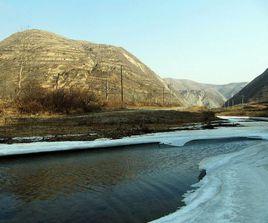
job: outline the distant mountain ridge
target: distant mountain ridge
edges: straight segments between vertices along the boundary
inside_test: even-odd
[[[240,82],[236,83],[232,83],[221,85],[215,85],[209,84],[207,85],[215,89],[224,96],[226,100],[227,100],[232,97],[238,92],[245,86],[246,86],[247,82]]]
[[[165,80],[169,86],[173,89],[177,96],[180,97],[184,104],[188,106],[200,106],[215,107],[219,107],[223,106],[224,102],[233,95],[242,89],[246,84],[245,82],[237,83],[233,83],[222,85],[205,84],[185,79],[166,78]]]
[[[262,74],[257,77],[252,81],[245,86],[245,87],[232,97],[225,103],[226,106],[231,105],[235,105],[243,103],[268,103],[268,69],[266,69]]]

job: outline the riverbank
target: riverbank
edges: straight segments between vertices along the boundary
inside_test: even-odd
[[[0,209],[1,223],[20,223],[22,218],[26,223],[45,222],[72,222],[83,223],[87,222],[110,223],[127,223],[148,222],[166,215],[185,205],[182,200],[184,193],[191,189],[190,185],[198,182],[199,169],[198,164],[203,158],[241,150],[247,146],[260,142],[253,140],[239,140],[221,139],[223,140],[201,141],[195,142],[179,147],[153,144],[149,145],[137,145],[121,147],[100,149],[89,149],[80,151],[9,157],[1,158],[0,167],[1,182],[0,203]],[[181,131],[172,137],[172,133],[157,133],[154,140],[169,142],[172,138],[181,140],[187,136],[189,131]],[[39,149],[49,145],[64,144],[63,142],[42,142],[31,145],[24,144],[17,145],[17,149],[25,146],[25,149]],[[9,152],[16,148],[15,144],[6,148]],[[133,136],[127,140],[133,142]],[[214,130],[203,130],[209,132],[214,132]],[[144,136],[143,141],[149,140]],[[74,146],[78,142],[71,142]]]
[[[154,221],[156,223],[193,223],[198,222],[202,223],[208,222],[208,218],[212,222],[266,222],[268,218],[267,211],[267,200],[268,158],[268,154],[267,149],[268,145],[267,122],[249,122],[245,119],[244,127],[248,129],[248,133],[260,136],[263,140],[238,152],[209,157],[202,160],[199,165],[199,170],[205,170],[206,174],[199,183],[192,185],[194,189],[186,193],[184,197],[185,206],[173,213]],[[241,117],[236,120],[242,120]]]
[[[224,116],[238,116],[257,117],[268,117],[268,104],[264,103],[260,104],[254,103],[256,104],[252,104],[238,105],[222,108],[213,109],[213,113],[214,112],[217,114],[215,115]]]
[[[165,132],[150,134],[144,134],[142,135],[125,137],[117,139],[102,139],[85,141],[60,141],[50,142],[42,141],[26,143],[2,143],[0,150],[0,157],[14,156],[30,154],[37,154],[61,152],[100,149],[114,149],[126,146],[152,144],[162,144],[172,146],[182,146],[192,141],[201,140],[218,140],[222,139],[235,140],[257,140],[266,139],[267,123],[265,122],[258,122],[257,127],[255,122],[245,122],[240,126],[236,126],[232,124],[232,128],[227,128],[223,126],[220,128],[215,128],[188,130],[174,130]]]
[[[148,222],[177,211],[178,209],[183,210],[187,207],[183,201],[186,192],[193,189],[189,186],[197,183],[199,174],[198,163],[205,158],[216,156],[217,160],[213,159],[213,169],[206,165],[200,165],[200,168],[205,169],[207,174],[200,183],[204,182],[210,176],[214,179],[214,168],[228,168],[229,155],[219,156],[217,155],[236,152],[249,148],[254,145],[258,145],[268,139],[267,130],[267,122],[252,122],[247,120],[239,127],[198,130],[176,131],[135,136],[112,140],[105,140],[65,142],[45,142],[10,144],[1,144],[0,149],[1,162],[0,171],[2,182],[0,214],[3,222],[20,222],[22,218],[29,222],[43,221],[82,222],[93,221],[102,222]],[[195,198],[206,198],[211,192],[218,191],[206,183],[202,188],[202,193],[198,191],[187,200],[186,205],[191,199],[196,205]],[[246,177],[251,178],[251,173],[242,172]],[[180,219],[173,218],[174,222],[180,222]],[[237,160],[229,166],[233,167]],[[219,176],[225,176],[223,171]],[[214,202],[214,208],[218,207]]]
[[[211,127],[210,122],[217,120],[213,112],[201,111],[191,112],[187,111],[165,110],[140,110],[128,109],[130,110],[107,111],[92,113],[81,115],[35,116],[12,116],[2,117],[2,122],[0,122],[0,135],[1,143],[16,143],[25,142],[48,141],[89,141],[103,138],[116,139],[128,136],[144,134],[149,133],[164,132],[190,128],[191,129],[205,127]],[[191,123],[200,123],[194,125]]]
[[[267,141],[249,147],[241,151],[209,158],[204,160],[200,164],[200,169],[206,169],[206,176],[199,183],[193,186],[198,188],[194,192],[186,194],[185,202],[186,206],[172,214],[155,221],[155,223],[178,223],[182,222],[193,223],[197,222],[202,223],[207,223],[209,218],[214,222],[266,222],[268,218],[267,209],[268,189],[267,191],[268,175],[268,155],[267,148],[268,144]]]

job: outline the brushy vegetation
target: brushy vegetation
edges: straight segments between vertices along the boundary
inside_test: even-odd
[[[256,104],[258,103],[250,103],[252,104],[238,105],[226,108],[214,109],[213,111],[218,115],[237,116],[241,116],[264,117],[268,117],[268,104],[266,103]]]
[[[16,109],[19,113],[27,113],[34,114],[47,112],[50,113],[63,113],[67,114],[74,113],[89,112],[99,110],[101,106],[97,98],[94,94],[87,91],[75,88],[65,89],[60,89],[48,90],[35,83],[29,83],[16,97],[14,101],[14,105]]]
[[[68,115],[60,114],[53,115],[49,114],[27,115],[16,115],[10,116],[1,124],[1,117],[0,120],[0,136],[9,143],[18,142],[20,141],[12,140],[13,137],[27,137],[36,136],[45,137],[41,140],[49,141],[84,140],[94,140],[100,138],[110,138],[114,139],[133,135],[157,132],[173,131],[179,127],[190,124],[187,128],[191,128],[191,123],[206,123],[206,127],[208,127],[210,122],[217,119],[212,112],[193,112],[170,110],[126,110],[105,110],[105,112],[92,112],[87,114],[81,115],[72,114]],[[29,142],[32,140],[26,138],[24,142]]]

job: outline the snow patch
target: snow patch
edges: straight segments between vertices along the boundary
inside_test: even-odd
[[[203,160],[200,164],[200,169],[206,169],[207,175],[197,184],[193,186],[198,188],[196,191],[188,193],[184,200],[187,205],[174,213],[154,221],[156,223],[191,223],[195,222],[202,223],[212,222],[219,223],[223,222],[227,223],[232,222],[267,222],[268,218],[267,206],[268,192],[268,142],[263,142],[241,151],[229,154],[221,155]]]

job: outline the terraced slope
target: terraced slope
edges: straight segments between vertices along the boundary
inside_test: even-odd
[[[165,103],[171,103],[180,104],[178,97],[170,91],[165,82],[151,70],[134,56],[122,48],[109,45],[91,43],[91,42],[71,40],[49,32],[38,30],[29,30],[17,33],[0,42],[0,94],[2,98],[8,97],[11,98],[23,89],[33,82],[38,82],[44,87],[49,89],[62,88],[78,88],[92,91],[102,99],[117,102],[121,100],[121,64],[122,70],[124,94],[124,99],[126,103],[134,103],[151,104],[163,102],[163,93],[164,91]]]

